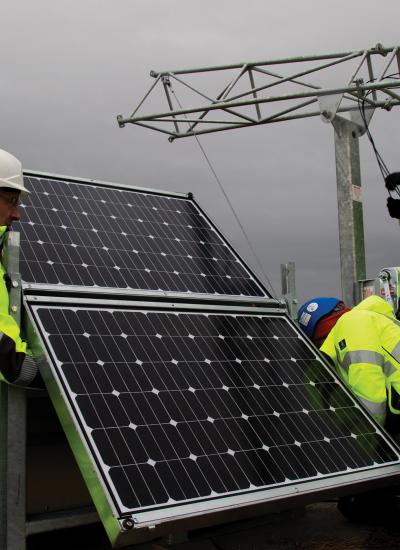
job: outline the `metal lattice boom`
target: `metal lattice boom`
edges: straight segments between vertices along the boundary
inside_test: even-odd
[[[349,112],[353,122],[360,126],[360,135],[365,129],[359,110],[360,101],[364,102],[368,123],[376,107],[389,109],[400,104],[400,95],[395,90],[400,87],[400,47],[385,48],[379,44],[371,49],[349,52],[227,65],[193,69],[175,70],[149,73],[156,80],[130,117],[117,116],[120,128],[130,123],[168,134],[170,141],[178,138],[321,115],[324,121],[331,122],[337,113]],[[148,104],[159,91],[167,103],[167,110],[152,114],[142,114],[144,104]],[[197,84],[200,77],[202,87],[220,88],[217,94],[199,88]],[[267,95],[278,86],[281,92],[274,95]],[[201,73],[213,73],[207,80],[201,77]],[[319,80],[311,83],[307,78],[311,75]]]

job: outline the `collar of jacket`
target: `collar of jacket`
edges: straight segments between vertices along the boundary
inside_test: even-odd
[[[388,316],[396,320],[391,304],[390,304],[381,297],[374,295],[365,299],[352,309],[355,310],[363,310],[372,311],[383,315]]]
[[[2,247],[4,242],[4,238],[8,228],[7,226],[0,226],[0,248]]]

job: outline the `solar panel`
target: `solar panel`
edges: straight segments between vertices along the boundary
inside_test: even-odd
[[[70,287],[88,288],[94,290],[153,291],[206,294],[225,296],[270,297],[221,235],[191,198],[176,195],[142,191],[102,184],[89,183],[84,181],[26,175],[25,182],[32,194],[23,198],[21,223],[15,225],[15,229],[21,232],[21,274],[25,285],[54,286],[66,291]]]
[[[94,462],[118,517],[133,517],[138,522],[141,515],[151,522],[155,518],[187,515],[190,503],[201,511],[218,508],[227,496],[235,506],[309,490],[308,484],[340,476],[342,484],[350,474],[365,472],[372,476],[377,469],[399,464],[399,453],[293,325],[284,314],[261,312],[203,311],[194,307],[178,310],[145,308],[137,306],[58,304],[30,304],[34,319],[48,352],[50,369],[46,376],[50,395],[62,395]]]

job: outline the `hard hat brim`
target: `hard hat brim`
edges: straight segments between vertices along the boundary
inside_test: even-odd
[[[22,194],[21,195],[25,196],[30,194],[30,191],[22,184],[15,182],[11,182],[0,178],[0,188],[4,188],[13,190],[18,191]]]

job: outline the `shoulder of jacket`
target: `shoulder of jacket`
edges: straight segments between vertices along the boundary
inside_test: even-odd
[[[380,319],[388,319],[383,315],[374,311],[368,310],[352,309],[341,316],[338,320],[334,328],[339,327],[342,325],[346,325],[354,323],[366,323],[373,322]]]

